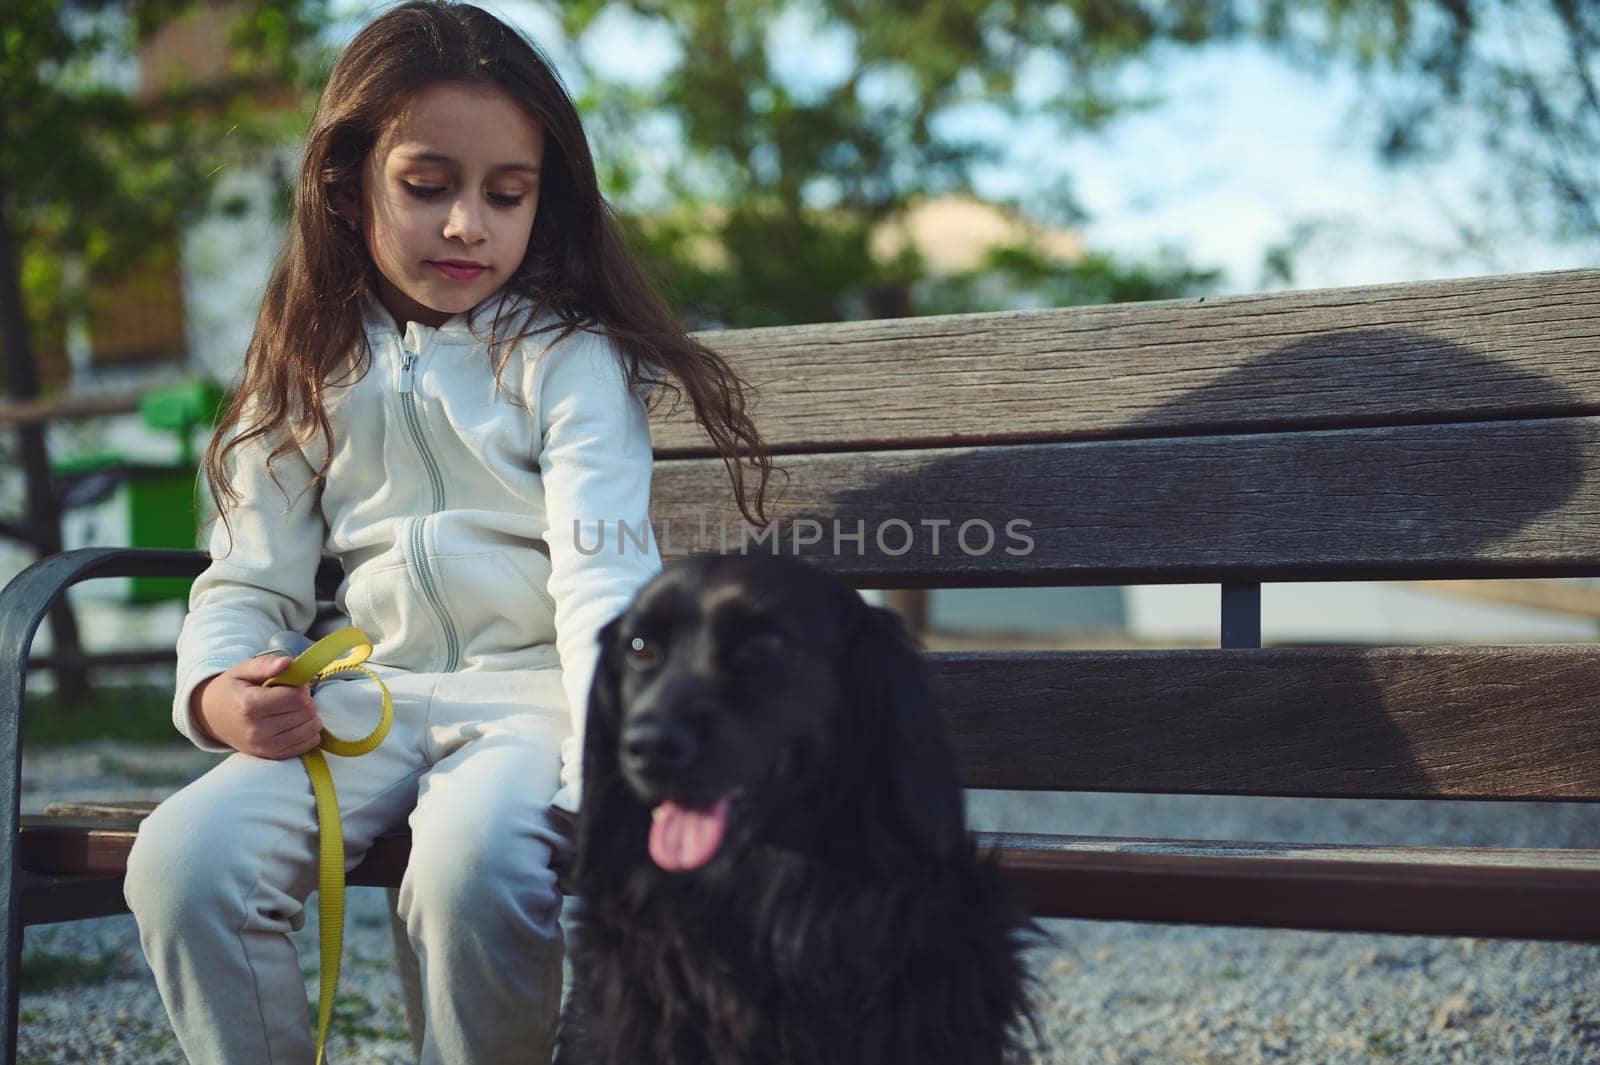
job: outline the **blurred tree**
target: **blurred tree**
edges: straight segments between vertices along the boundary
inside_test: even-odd
[[[579,53],[586,90],[581,101],[596,138],[608,188],[681,309],[695,323],[749,326],[901,314],[916,310],[969,310],[994,303],[1007,270],[1059,300],[1175,295],[1203,284],[1212,276],[1169,262],[1155,271],[1099,258],[1076,267],[1054,260],[1031,242],[997,250],[994,264],[925,289],[933,304],[913,307],[918,283],[932,275],[912,242],[888,257],[873,254],[874,235],[920,202],[972,191],[977,170],[1003,161],[1010,120],[1046,121],[1053,137],[1100,129],[1114,117],[1156,102],[1125,89],[1118,72],[1164,45],[1196,45],[1235,28],[1226,6],[1200,0],[1065,0],[926,0],[869,4],[851,0],[580,0],[557,9],[569,35],[579,41],[604,20],[631,18],[641,30],[669,40],[676,57],[656,85],[616,76]],[[1083,219],[1064,174],[1038,174],[1029,191],[1000,206],[1042,223],[1066,225]],[[665,128],[672,163],[653,166],[644,139]],[[832,73],[815,68],[821,41],[849,61]]]
[[[16,401],[40,394],[39,354],[61,356],[68,318],[88,312],[88,279],[112,280],[195,219],[222,206],[211,201],[214,179],[224,168],[251,160],[263,146],[281,144],[286,124],[305,121],[295,110],[281,108],[285,96],[309,87],[322,57],[310,44],[327,18],[324,0],[269,0],[207,5],[177,0],[7,0],[0,28],[0,349],[7,392]],[[18,429],[18,455],[27,483],[26,515],[21,524],[4,527],[43,554],[60,550],[59,512],[50,484],[43,426],[33,423]],[[232,21],[225,47],[205,55],[205,70],[140,62],[142,50],[165,28],[185,18],[224,16]],[[53,618],[58,649],[70,652],[78,646],[70,615],[64,609]]]
[[[1316,67],[1352,63],[1363,73],[1367,94],[1363,107],[1380,159],[1399,168],[1455,167],[1482,174],[1470,206],[1455,206],[1452,219],[1462,249],[1493,268],[1495,246],[1507,236],[1528,230],[1600,251],[1600,5],[1590,0],[1242,0],[1237,17],[1251,19],[1250,29],[1292,57]]]

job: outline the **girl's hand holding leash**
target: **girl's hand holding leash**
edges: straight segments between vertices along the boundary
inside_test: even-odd
[[[191,718],[212,739],[239,751],[265,759],[278,760],[298,757],[318,747],[323,729],[309,687],[295,686],[262,687],[263,682],[284,672],[292,662],[292,657],[282,653],[261,655],[244,661],[196,686],[190,701]]]

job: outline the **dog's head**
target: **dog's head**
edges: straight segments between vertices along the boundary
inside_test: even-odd
[[[866,604],[854,590],[812,566],[786,559],[737,556],[699,556],[670,564],[600,636],[602,648],[588,708],[584,757],[585,790],[579,828],[579,871],[633,868],[647,855],[661,870],[686,872],[736,860],[758,844],[801,845],[827,855],[871,852],[875,861],[947,857],[965,836],[957,768],[945,726],[933,708],[923,662],[893,613]]]

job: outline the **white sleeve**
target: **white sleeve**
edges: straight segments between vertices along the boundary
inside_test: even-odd
[[[260,652],[270,637],[283,630],[305,631],[315,617],[315,576],[320,560],[325,532],[313,470],[298,448],[288,449],[267,470],[268,438],[254,438],[229,455],[234,468],[232,484],[241,495],[225,522],[219,518],[213,523],[207,547],[213,561],[194,582],[178,642],[173,717],[179,731],[202,749],[221,752],[230,749],[206,740],[190,720],[189,701],[197,684]]]
[[[611,340],[579,330],[541,355],[536,376],[538,422],[541,436],[540,467],[545,497],[551,575],[548,587],[555,604],[556,644],[575,734],[563,750],[562,790],[554,804],[577,810],[582,736],[589,692],[599,655],[598,631],[627,607],[638,590],[662,569],[659,553],[649,521],[649,500],[653,462],[646,409],[641,395],[628,387],[625,371]]]

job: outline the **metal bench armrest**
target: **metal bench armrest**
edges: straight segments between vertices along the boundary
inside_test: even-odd
[[[88,578],[118,576],[196,576],[208,565],[208,557],[201,551],[116,548],[84,548],[49,556],[28,567],[0,591],[0,835],[3,859],[0,863],[0,905],[6,906],[0,928],[0,1030],[7,1045],[0,1046],[0,1057],[14,1060],[19,986],[20,947],[22,932],[19,865],[20,743],[22,705],[27,673],[27,656],[40,622],[68,586]]]

